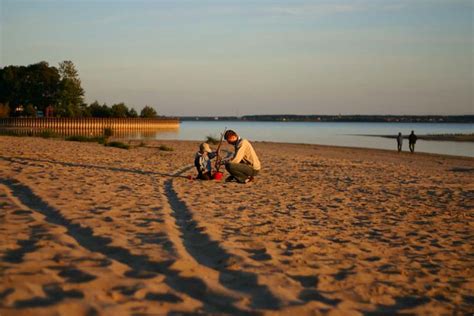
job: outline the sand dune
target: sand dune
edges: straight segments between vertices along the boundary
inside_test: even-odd
[[[190,167],[198,142],[150,141],[147,146],[124,150],[93,144],[31,138],[0,137],[0,193],[1,217],[0,315],[130,315],[158,315],[170,313],[241,314],[317,314],[346,315],[411,313],[418,314],[461,314],[474,312],[474,180],[474,159],[439,155],[398,153],[389,151],[257,142],[255,146],[264,167],[254,183],[247,185],[214,181],[202,182],[187,179],[195,171]],[[175,148],[172,152],[159,151],[159,143]]]

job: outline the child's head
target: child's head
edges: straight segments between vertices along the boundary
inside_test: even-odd
[[[202,143],[201,145],[200,143],[199,150],[201,154],[207,153],[211,153],[213,151],[210,148],[209,144],[205,143]]]

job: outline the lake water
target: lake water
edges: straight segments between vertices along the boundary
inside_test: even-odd
[[[298,122],[260,122],[224,121],[184,121],[177,130],[164,131],[145,135],[138,133],[130,137],[137,139],[152,139],[205,140],[206,136],[211,135],[218,138],[225,127],[235,130],[239,135],[252,141],[264,141],[329,145],[385,149],[396,150],[396,140],[387,138],[358,135],[395,135],[399,132],[407,136],[413,129],[417,135],[436,134],[474,133],[474,124],[436,123],[368,123]],[[429,141],[417,140],[415,151],[424,152],[474,157],[474,142]],[[403,150],[408,152],[408,140],[404,140]]]

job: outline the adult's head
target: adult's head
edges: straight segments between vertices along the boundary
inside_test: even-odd
[[[238,141],[238,137],[237,133],[232,130],[227,130],[224,135],[224,137],[229,144],[234,144]]]
[[[402,135],[400,131],[398,134],[400,137]]]
[[[414,134],[414,131],[412,129],[411,134]]]

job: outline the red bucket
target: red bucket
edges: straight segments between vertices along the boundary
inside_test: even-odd
[[[213,179],[216,180],[222,180],[223,176],[223,173],[221,172],[215,172],[213,176]]]

